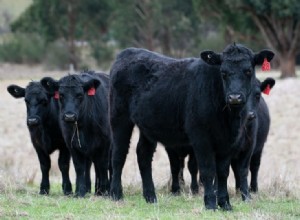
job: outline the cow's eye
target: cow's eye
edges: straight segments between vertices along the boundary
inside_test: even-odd
[[[83,97],[83,95],[82,94],[78,94],[77,93],[76,98],[81,100]]]
[[[65,99],[64,98],[64,95],[63,94],[59,94],[60,101],[61,100]]]
[[[45,106],[49,103],[46,101],[48,100],[44,99],[40,101],[41,104]]]
[[[225,79],[226,79],[228,75],[226,72],[221,72],[221,74],[224,80]]]
[[[30,104],[29,101],[30,100],[25,99],[25,102],[28,106]]]
[[[252,73],[253,72],[249,69],[250,70],[246,70],[245,73],[246,75],[250,76]]]
[[[256,93],[255,96],[256,100],[259,100],[261,96],[261,94],[260,93]]]

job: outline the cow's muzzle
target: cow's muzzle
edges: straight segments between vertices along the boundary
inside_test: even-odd
[[[27,125],[30,127],[39,125],[40,121],[38,117],[29,117],[31,118],[27,118]]]
[[[66,122],[76,122],[77,120],[77,115],[74,113],[67,113],[63,115],[63,120]]]
[[[227,103],[231,105],[240,105],[244,103],[243,99],[241,94],[236,93],[234,94],[229,94],[227,97]]]
[[[251,111],[249,111],[248,114],[248,121],[252,121],[253,120],[257,117],[255,112]]]

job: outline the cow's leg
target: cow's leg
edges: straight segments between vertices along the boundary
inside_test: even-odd
[[[238,161],[238,167],[240,179],[240,190],[242,195],[242,199],[243,201],[251,199],[251,197],[249,191],[248,178],[247,180],[249,170],[250,162],[252,154],[252,149],[249,145],[246,149],[249,149],[246,151],[241,152]]]
[[[262,151],[258,152],[257,152],[252,156],[250,164],[251,177],[250,190],[253,192],[257,192],[258,190],[258,173],[260,165],[261,159],[261,157]]]
[[[95,193],[97,195],[103,196],[104,195],[108,195],[109,189],[108,171],[109,161],[108,149],[106,150],[103,149],[101,155],[97,156],[93,159],[94,161],[95,168],[96,174]]]
[[[137,150],[136,148],[138,163],[139,167],[143,185],[143,195],[147,203],[153,203],[157,202],[157,198],[156,198],[154,185],[152,177],[152,160],[156,147],[156,143],[154,143],[150,141],[140,132],[140,137],[137,146]]]
[[[112,156],[112,166],[113,172],[111,184],[110,194],[113,200],[120,200],[123,196],[121,180],[122,170],[125,163],[126,157],[128,152],[130,140],[132,133],[132,132],[134,125],[132,122],[126,119],[122,118],[116,116],[115,118],[111,117],[111,123],[113,139]]]
[[[185,185],[184,176],[185,159],[185,156],[179,156],[180,166],[179,175],[178,173],[179,182],[180,186],[184,186]]]
[[[192,194],[197,194],[199,191],[199,187],[197,179],[198,169],[198,167],[196,159],[194,153],[191,153],[189,156],[188,164],[188,168],[191,175],[191,184],[190,186]]]
[[[40,165],[40,167],[42,174],[42,178],[40,186],[40,190],[39,194],[43,195],[45,194],[49,194],[50,186],[49,177],[49,173],[51,165],[51,160],[49,155],[45,153],[44,152],[44,151],[39,148],[36,148],[36,150],[38,157]]]
[[[86,187],[86,191],[87,193],[91,193],[91,176],[90,172],[92,164],[92,161],[89,159],[87,159],[86,162],[85,177]]]
[[[62,148],[64,149],[60,149],[59,153],[58,162],[59,168],[62,174],[62,189],[64,193],[64,195],[68,195],[72,194],[72,187],[69,176],[70,160],[71,157],[70,154],[69,150],[66,148]]]
[[[240,178],[238,166],[238,159],[232,159],[231,164],[232,169],[234,174],[235,180],[235,184],[236,192],[240,192]]]
[[[209,137],[209,135],[205,133],[197,132],[195,128],[193,131],[194,136],[190,136],[190,138],[198,165],[201,176],[201,180],[203,184],[204,190],[204,199],[205,207],[208,209],[213,209],[213,210],[217,209],[216,202],[216,196],[214,191],[214,187],[213,183],[215,178],[216,170],[215,155],[213,151],[213,147],[210,140],[205,137]]]
[[[84,197],[86,193],[86,181],[85,176],[86,164],[87,158],[82,154],[76,151],[76,149],[71,149],[71,153],[74,166],[76,174],[76,183],[75,196],[78,197]]]
[[[176,194],[180,194],[180,188],[179,177],[181,165],[179,156],[178,155],[171,147],[167,147],[165,148],[169,158],[171,171],[172,177],[171,192],[176,195]]]
[[[232,209],[229,199],[229,196],[227,186],[227,181],[229,173],[231,158],[225,157],[227,158],[218,158],[216,159],[217,163],[217,181],[218,189],[217,187],[218,200],[218,204],[222,209],[227,211]]]

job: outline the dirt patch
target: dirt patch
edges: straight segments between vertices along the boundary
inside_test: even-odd
[[[270,133],[263,154],[261,168],[259,174],[259,184],[260,188],[265,188],[274,187],[274,182],[278,182],[285,184],[285,188],[299,195],[300,187],[300,149],[299,145],[300,141],[300,101],[298,89],[300,86],[300,79],[288,79],[284,80],[277,80],[276,84],[270,96],[264,96],[269,107],[272,121]],[[25,87],[31,79],[39,79],[44,76],[51,76],[57,78],[68,72],[54,72],[44,71],[41,67],[19,66],[14,66],[7,64],[0,66],[0,141],[0,180],[11,179],[24,184],[30,182],[39,183],[41,178],[38,160],[31,143],[25,121],[26,119],[26,109],[23,99],[15,99],[10,96],[6,90],[6,87],[11,84],[17,84]],[[130,150],[126,162],[122,178],[124,185],[136,185],[141,188],[141,180],[136,158],[135,149],[138,137],[138,131],[136,128],[132,137]],[[169,181],[170,171],[169,163],[164,148],[159,144],[153,160],[153,177],[156,186],[163,186]],[[50,177],[50,182],[60,182],[61,178],[57,163],[57,153],[52,154],[52,166]],[[71,165],[71,182],[75,182],[74,168]],[[189,184],[190,178],[188,172],[185,170],[184,176]],[[234,187],[233,179],[231,174],[229,182],[229,187]],[[262,78],[269,76],[269,74],[264,74]]]

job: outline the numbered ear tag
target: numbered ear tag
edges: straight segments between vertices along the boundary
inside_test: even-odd
[[[90,96],[94,96],[96,92],[95,88],[93,87],[91,87],[88,91],[88,95]]]
[[[271,71],[269,70],[271,69],[270,62],[268,62],[268,61],[265,57],[262,65],[262,71]]]
[[[270,90],[271,90],[269,83],[267,86],[263,91],[264,94],[269,95],[270,94]]]
[[[54,93],[54,99],[59,99],[59,93],[60,92],[56,91]]]

